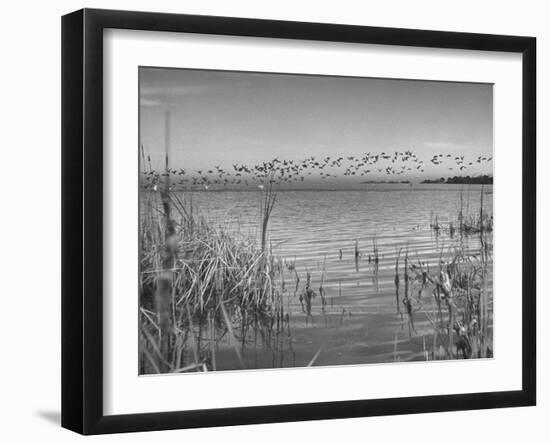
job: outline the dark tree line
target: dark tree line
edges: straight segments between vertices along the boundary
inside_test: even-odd
[[[493,184],[493,177],[489,175],[481,175],[479,176],[459,176],[449,177],[446,179],[442,177],[438,179],[431,180],[427,179],[420,183],[427,184],[488,184]]]

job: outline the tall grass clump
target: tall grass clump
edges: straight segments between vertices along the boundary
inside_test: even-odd
[[[481,241],[486,239],[484,234],[493,232],[493,216],[484,208],[485,191],[483,184],[480,191],[480,206],[479,211],[473,213],[469,213],[466,207],[466,211],[464,205],[463,191],[460,194],[460,201],[457,213],[456,220],[451,220],[446,223],[442,222],[437,214],[430,217],[430,227],[436,236],[443,232],[448,233],[452,238],[457,230],[462,235],[479,235]]]
[[[430,267],[429,263],[419,259],[411,260],[408,251],[402,260],[404,268],[403,279],[404,285],[400,286],[399,267],[402,252],[398,250],[395,265],[395,289],[397,306],[402,302],[408,318],[409,334],[416,333],[414,315],[425,315],[430,324],[433,343],[431,352],[424,351],[426,359],[486,358],[493,356],[492,333],[492,298],[489,289],[490,268],[492,261],[492,244],[493,218],[485,206],[485,191],[482,186],[479,198],[479,211],[471,214],[465,209],[462,192],[455,226],[451,221],[448,226],[443,225],[437,215],[430,214],[430,225],[437,237],[446,231],[452,239],[456,228],[459,232],[461,237],[445,252],[441,249],[438,265]],[[425,305],[429,295],[432,301],[431,309]],[[423,336],[424,348],[426,336]]]
[[[289,334],[288,322],[283,303],[284,282],[282,261],[273,255],[264,242],[260,246],[252,239],[238,237],[221,228],[214,228],[204,219],[193,212],[192,203],[165,188],[162,192],[144,193],[140,232],[140,374],[216,370],[217,362],[216,355],[221,347],[232,350],[240,365],[245,368],[243,352],[248,343],[260,344],[277,353]]]
[[[404,260],[405,274],[405,286],[403,300],[409,319],[409,333],[416,332],[413,318],[414,312],[421,311],[425,314],[432,327],[433,345],[430,355],[431,359],[484,358],[492,356],[492,331],[489,327],[492,309],[488,291],[488,264],[480,254],[467,253],[457,247],[446,260],[441,259],[437,270],[431,270],[425,263],[418,261],[407,264],[407,255]],[[423,295],[431,295],[432,303],[431,310],[425,308]],[[417,308],[413,308],[413,300]]]

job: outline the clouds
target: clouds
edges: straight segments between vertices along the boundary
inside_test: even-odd
[[[149,107],[162,106],[166,104],[166,103],[159,99],[155,99],[147,98],[141,95],[140,100],[140,106],[151,106]]]
[[[193,96],[200,96],[209,93],[215,93],[215,89],[214,85],[173,85],[169,84],[154,86],[147,86],[142,84],[140,87],[140,105],[142,106],[172,108],[184,105],[187,99],[191,98]]]
[[[182,97],[199,94],[203,94],[213,89],[213,85],[175,85],[165,84],[167,85],[153,86],[149,86],[143,85],[140,89],[141,96],[146,97]]]
[[[459,146],[455,143],[454,143],[446,141],[427,141],[429,142],[424,142],[423,145],[431,149],[440,150],[456,149]]]
[[[246,88],[256,74],[249,74],[245,77],[240,73],[221,71],[211,71],[184,69],[158,68],[141,67],[139,72],[140,82],[139,95],[146,101],[142,103],[146,106],[161,105],[169,107],[186,104],[187,100],[198,100],[217,95],[218,97],[235,92],[235,88]]]

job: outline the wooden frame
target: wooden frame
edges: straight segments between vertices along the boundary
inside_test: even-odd
[[[534,405],[536,400],[536,171],[536,38],[293,22],[219,17],[83,9],[62,18],[62,199],[62,426],[83,434],[93,434],[260,423],[400,414]],[[522,334],[522,389],[515,391],[283,405],[105,416],[103,412],[102,273],[102,211],[103,63],[102,32],[107,28],[180,32],[391,45],[513,52],[522,54],[523,74],[523,255]]]

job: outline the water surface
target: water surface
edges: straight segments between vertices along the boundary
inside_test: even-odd
[[[420,294],[415,304],[415,333],[409,333],[406,319],[397,313],[394,278],[396,258],[400,254],[399,273],[403,273],[403,258],[408,253],[409,263],[420,262],[433,270],[438,268],[441,261],[450,260],[459,246],[472,255],[479,254],[480,242],[478,235],[462,236],[456,233],[451,236],[449,230],[434,231],[431,226],[435,221],[444,226],[456,225],[462,197],[462,209],[465,216],[480,213],[481,185],[444,185],[365,185],[365,189],[328,191],[300,190],[279,192],[269,224],[269,240],[273,253],[294,264],[300,280],[298,293],[288,289],[288,310],[292,327],[292,342],[275,362],[272,353],[257,348],[244,352],[248,367],[299,366],[306,364],[321,349],[315,364],[352,364],[425,359],[425,349],[432,349],[430,332],[434,330],[424,312],[433,312],[434,302],[430,293]],[[223,227],[238,235],[259,239],[260,225],[260,208],[263,190],[252,191],[194,192],[185,194],[186,200],[192,199],[194,209],[215,225]],[[303,289],[307,272],[311,272],[312,286],[316,291],[322,283],[327,305],[322,305],[320,297],[313,299],[312,318],[307,320],[297,296]],[[222,350],[217,369],[232,369],[239,366],[230,349]],[[483,211],[492,215],[492,186],[484,186]],[[285,270],[286,288],[295,286],[295,272]],[[492,300],[492,266],[489,266],[489,292]]]

